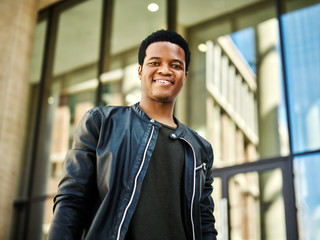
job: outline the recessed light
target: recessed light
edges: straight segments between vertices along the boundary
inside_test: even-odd
[[[203,43],[202,43],[198,45],[198,50],[201,52],[206,52],[207,50],[207,45]]]
[[[147,9],[151,12],[155,12],[159,10],[159,5],[155,3],[150,3],[147,8],[149,8]]]
[[[55,97],[50,96],[49,98],[48,96],[47,102],[48,100],[48,104],[51,104],[49,105],[53,104],[55,99],[53,98]]]

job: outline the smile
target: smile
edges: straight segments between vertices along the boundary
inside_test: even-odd
[[[158,80],[154,80],[154,82],[164,84],[173,84],[173,82],[166,80],[160,79],[156,79]]]

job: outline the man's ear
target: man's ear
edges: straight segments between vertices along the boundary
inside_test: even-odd
[[[185,74],[184,83],[187,81],[188,73],[187,71]]]
[[[138,70],[138,75],[141,81],[142,73],[142,67],[143,66],[139,65]]]

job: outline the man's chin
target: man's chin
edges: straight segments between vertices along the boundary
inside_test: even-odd
[[[170,104],[174,103],[174,101],[172,97],[170,96],[157,96],[154,100],[154,101],[165,104]]]

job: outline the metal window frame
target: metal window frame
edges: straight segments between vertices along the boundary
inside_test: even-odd
[[[295,197],[293,181],[293,176],[291,168],[292,162],[290,155],[285,157],[278,157],[265,159],[254,162],[247,163],[213,170],[212,173],[215,178],[220,178],[222,183],[222,198],[226,198],[229,204],[229,187],[228,185],[230,178],[238,174],[243,173],[256,172],[260,173],[266,171],[276,169],[281,169],[282,173],[282,177],[283,185],[282,192],[284,201],[285,213],[285,217],[286,233],[287,239],[294,240],[298,240],[297,224],[296,215]],[[228,219],[230,219],[229,207],[227,208]],[[230,222],[229,221],[228,232],[230,233]],[[229,235],[230,240],[230,234]]]

